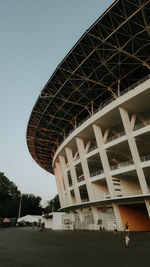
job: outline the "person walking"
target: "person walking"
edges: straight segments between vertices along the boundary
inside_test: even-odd
[[[45,223],[44,222],[40,224],[40,231],[43,231],[45,228]]]
[[[114,234],[117,235],[117,226],[116,221],[114,221],[113,226],[114,230]]]
[[[129,237],[129,225],[127,221],[125,224],[125,230]]]
[[[125,244],[127,249],[129,246],[130,237],[129,239],[129,233],[125,233]]]

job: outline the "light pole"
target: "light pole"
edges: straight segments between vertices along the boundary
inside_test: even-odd
[[[52,201],[52,214],[54,211],[54,198]]]
[[[20,218],[21,212],[22,199],[22,193],[20,197],[19,209],[18,214],[18,218]]]

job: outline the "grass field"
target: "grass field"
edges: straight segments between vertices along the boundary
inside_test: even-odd
[[[41,232],[36,228],[10,228],[6,229],[0,229],[0,267],[60,267],[110,267],[114,266],[119,267],[150,267],[150,232],[142,233],[130,233],[130,245],[128,249],[125,246],[124,234],[120,233],[116,236],[111,232],[107,232],[103,231],[99,232],[95,231],[52,231],[47,229],[43,232]]]

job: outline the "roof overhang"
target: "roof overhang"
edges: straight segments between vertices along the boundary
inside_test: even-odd
[[[130,86],[142,78],[150,73],[150,0],[117,0],[85,33],[79,40],[59,65],[43,89],[33,109],[28,123],[27,132],[27,144],[30,152],[35,161],[43,168],[47,171],[53,173],[52,164],[53,157],[59,145],[71,131],[84,121],[87,116],[92,115],[95,110],[105,101],[111,96],[118,97],[121,91]]]

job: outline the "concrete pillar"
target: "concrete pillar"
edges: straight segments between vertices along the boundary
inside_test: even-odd
[[[99,216],[98,211],[96,207],[91,207],[92,211],[93,219],[94,217],[95,230],[98,230],[99,228],[98,222],[99,218]]]
[[[150,200],[149,199],[145,199],[145,203],[147,210],[149,218],[150,218]]]
[[[72,223],[72,231],[74,229],[75,217],[75,213],[71,211],[70,212],[70,219]]]
[[[66,170],[66,167],[65,160],[64,156],[60,155],[59,157],[60,163],[61,168],[64,180],[65,187],[67,199],[67,203],[65,204],[70,205],[72,204],[72,200],[69,186],[68,178]]]
[[[79,214],[78,212],[79,215],[80,221],[82,224],[84,221],[84,215],[82,209],[78,210]]]
[[[141,167],[141,162],[139,154],[137,147],[136,142],[133,136],[132,137],[133,128],[132,124],[131,124],[127,110],[125,110],[125,109],[121,107],[119,108],[122,120],[126,134],[129,146],[135,166],[138,178],[141,188],[143,194],[145,194],[149,193],[144,173],[142,168]]]
[[[72,211],[70,211],[70,218],[72,222],[75,222],[75,213]]]
[[[62,191],[62,187],[61,189],[59,178],[57,173],[57,169],[55,168],[54,167],[54,172],[56,180],[57,187],[59,196],[60,204],[61,208],[65,206],[65,201]]]
[[[89,177],[90,179],[90,174],[88,165],[87,160],[85,157],[86,151],[84,147],[84,144],[83,139],[82,139],[78,137],[76,139],[78,149],[81,162],[81,164],[82,168],[85,181],[86,185],[89,198],[90,201],[94,201],[95,200],[94,195],[92,188],[92,187]]]
[[[62,206],[66,206],[67,202],[66,192],[64,187],[62,173],[61,169],[60,164],[61,163],[57,162],[56,161],[54,170],[55,172],[56,182],[58,190],[60,200],[61,206],[62,208]]]
[[[112,204],[115,216],[117,225],[119,231],[123,231],[124,229],[121,217],[119,208],[117,204],[114,203]]]
[[[115,197],[116,195],[113,184],[111,175],[110,174],[110,168],[108,159],[106,151],[104,148],[104,140],[100,126],[99,126],[95,124],[93,124],[93,128],[95,135],[96,140],[99,152],[99,153],[101,160],[103,168],[106,178],[106,180],[109,192],[111,196],[111,197]]]
[[[70,170],[70,172],[72,180],[74,191],[77,203],[81,203],[81,199],[79,190],[77,181],[77,177],[76,173],[75,168],[73,165],[73,156],[71,148],[67,148],[67,147],[65,148],[68,162]]]

